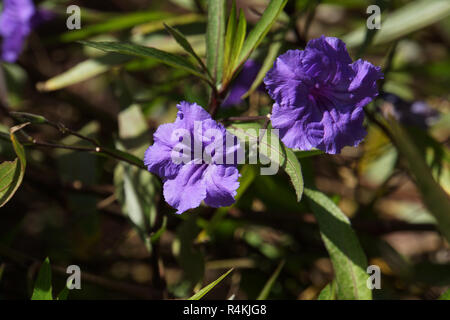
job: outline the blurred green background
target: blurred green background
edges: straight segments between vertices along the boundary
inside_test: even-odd
[[[233,272],[204,297],[210,299],[255,299],[260,295],[269,278],[274,275],[267,297],[273,299],[316,299],[323,288],[334,279],[333,267],[320,235],[316,219],[304,199],[298,204],[288,176],[282,170],[275,176],[260,176],[258,166],[243,166],[238,202],[233,207],[218,210],[204,206],[178,216],[161,198],[161,186],[156,178],[126,163],[92,153],[33,146],[27,149],[27,167],[22,185],[14,196],[0,211],[0,299],[30,299],[41,261],[48,256],[52,267],[53,290],[57,293],[64,287],[67,265],[79,265],[82,273],[82,290],[70,290],[69,299],[135,299],[186,298],[233,267]],[[163,26],[163,21],[185,34],[199,56],[204,57],[207,1],[181,0],[161,1],[139,0],[81,1],[47,0],[34,3],[55,12],[55,17],[32,32],[17,64],[1,63],[8,91],[8,105],[11,110],[37,114],[99,141],[101,145],[126,151],[141,159],[158,125],[175,120],[177,102],[184,100],[208,106],[209,88],[186,71],[169,67],[151,58],[132,58],[104,52],[79,44],[78,40],[111,41],[129,41],[182,55],[183,51]],[[251,58],[263,63],[274,49],[279,55],[289,49],[302,49],[308,40],[322,35],[339,37],[345,41],[353,59],[359,56],[386,70],[382,90],[402,99],[405,105],[422,100],[440,116],[426,128],[405,124],[406,129],[437,182],[446,192],[450,192],[449,150],[450,122],[450,9],[447,1],[336,1],[290,0]],[[379,265],[382,276],[381,289],[372,291],[375,299],[437,299],[450,285],[450,245],[437,229],[436,220],[424,204],[423,189],[418,188],[408,160],[379,128],[368,121],[368,136],[358,148],[345,148],[340,155],[317,154],[312,156],[297,153],[305,179],[327,194],[350,220],[370,264]],[[219,118],[241,114],[258,115],[267,113],[272,103],[266,93],[255,91],[239,106],[219,111]],[[87,145],[85,141],[63,134],[51,126],[28,126],[26,132],[37,140],[81,146]],[[236,3],[244,11],[249,30],[258,21],[268,2],[263,0],[243,0]],[[382,29],[375,33],[366,33],[367,7],[376,3],[382,10]],[[81,7],[81,30],[66,29],[66,8],[70,3]],[[381,117],[399,105],[381,99],[369,107]],[[0,161],[14,160],[15,154],[9,141],[0,140]],[[17,123],[2,112],[0,130],[5,133]]]

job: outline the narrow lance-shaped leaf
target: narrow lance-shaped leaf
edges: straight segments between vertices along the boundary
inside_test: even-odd
[[[173,26],[177,26],[195,23],[205,22],[206,18],[203,14],[189,13],[188,14],[173,16],[175,17],[169,17],[163,20],[152,21],[147,23],[142,24],[137,26],[132,29],[132,34],[141,36],[147,34],[158,31],[164,29],[164,23]]]
[[[35,282],[34,288],[31,300],[53,300],[52,291],[51,269],[50,264],[48,256],[43,263],[39,271],[37,278]]]
[[[348,219],[336,205],[325,195],[318,191],[307,188],[305,188],[304,193],[317,220],[322,238],[329,254],[332,262],[336,277],[337,291],[337,295],[339,299],[363,300],[368,300],[372,298],[372,292],[367,286],[368,273],[366,273],[367,263],[367,259],[353,230]]]
[[[76,65],[70,69],[44,82],[37,82],[36,88],[41,91],[54,91],[86,80],[103,73],[116,66],[123,64],[132,59],[133,57],[112,53],[100,57],[86,60]]]
[[[183,34],[174,28],[166,24],[164,24],[164,25],[166,29],[174,38],[181,47],[196,60],[201,68],[207,72],[209,78],[211,77],[209,73],[209,72],[201,59],[194,50],[191,45]]]
[[[219,84],[222,79],[223,63],[224,50],[225,30],[225,0],[208,1],[208,20],[206,38],[206,49],[207,67],[215,83]]]
[[[79,42],[83,44],[106,52],[114,52],[130,56],[154,58],[155,59],[170,66],[183,69],[193,74],[202,79],[208,81],[207,77],[203,74],[188,60],[183,57],[178,56],[155,48],[147,47],[131,43],[113,42],[103,42],[81,41]]]
[[[257,300],[266,300],[269,295],[269,294],[285,263],[285,260],[282,260],[279,264],[274,272],[268,280],[257,298]]]
[[[240,9],[239,21],[232,40],[231,39],[232,46],[229,55],[228,67],[223,71],[225,72],[223,80],[224,85],[227,85],[234,75],[233,72],[235,69],[236,62],[242,49],[246,34],[246,30],[247,24],[244,13],[242,9]]]
[[[231,68],[230,62],[231,58],[231,53],[235,36],[237,24],[236,15],[236,4],[234,0],[232,6],[228,20],[225,38],[224,51],[224,71],[227,75],[230,71],[229,68]]]
[[[152,21],[160,21],[172,16],[172,14],[165,12],[156,12],[153,10],[150,11],[142,12],[135,12],[127,14],[122,14],[118,17],[110,18],[107,21],[87,26],[83,26],[81,29],[67,32],[63,34],[58,39],[63,42],[68,42],[80,40],[99,34],[121,30],[133,27],[140,24]]]
[[[199,300],[206,294],[222,281],[225,277],[233,271],[233,268],[232,268],[224,274],[217,279],[198,291],[198,292],[188,299],[189,300]]]
[[[377,32],[373,40],[374,45],[380,44],[395,40],[412,32],[422,29],[427,26],[437,22],[442,19],[450,15],[450,1],[446,0],[421,0],[419,1],[413,1],[398,9],[387,16],[382,18],[381,27]],[[352,47],[360,45],[363,43],[367,28],[365,26],[343,37],[348,47]]]
[[[243,100],[256,90],[261,84],[264,78],[267,73],[273,66],[273,64],[278,55],[279,52],[283,44],[283,39],[286,32],[278,32],[274,37],[273,42],[270,46],[265,59],[262,66],[257,75],[250,88],[242,97]]]
[[[264,37],[267,34],[279,15],[282,11],[288,0],[272,0],[267,7],[264,12],[261,18],[255,26],[250,32],[245,42],[241,51],[237,62],[235,66],[235,69],[239,68],[247,59],[256,47],[257,47]]]

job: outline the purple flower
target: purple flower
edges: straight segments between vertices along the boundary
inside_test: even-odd
[[[248,91],[256,78],[261,66],[256,60],[248,59],[243,66],[243,67],[239,74],[234,81],[230,89],[228,96],[226,97],[221,105],[223,107],[227,107],[235,105],[239,105],[242,101],[241,97]],[[262,90],[262,86],[260,86],[258,90]]]
[[[43,10],[36,10],[32,0],[3,0],[3,10],[0,17],[0,35],[2,38],[2,49],[1,54],[2,60],[12,63],[16,61],[22,50],[23,44],[31,31],[38,24],[49,19],[52,15],[49,11]]]
[[[212,119],[210,115],[201,107],[194,103],[182,102],[177,106],[179,110],[175,122],[161,125],[154,134],[154,144],[148,148],[145,154],[144,162],[149,171],[160,176],[164,183],[164,198],[172,206],[177,209],[177,213],[182,213],[189,209],[198,207],[203,200],[206,205],[213,207],[228,206],[235,202],[234,197],[239,184],[238,180],[239,174],[237,167],[237,152],[239,148],[236,137],[227,132],[223,126]]]
[[[271,119],[273,127],[280,130],[280,137],[286,146],[303,150],[308,150],[315,148],[331,154],[339,153],[344,146],[357,146],[367,134],[362,125],[364,118],[363,107],[369,103],[378,93],[376,81],[384,76],[379,69],[368,62],[360,59],[352,63],[344,42],[336,38],[323,36],[319,38],[309,41],[305,50],[290,50],[277,58],[272,69],[268,72],[264,80],[267,89],[271,97],[275,100]]]

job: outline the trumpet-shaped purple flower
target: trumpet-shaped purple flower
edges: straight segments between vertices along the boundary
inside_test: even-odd
[[[273,127],[280,130],[280,137],[286,146],[303,150],[308,150],[316,148],[331,154],[339,153],[344,146],[356,146],[362,141],[366,134],[362,124],[364,119],[363,107],[369,103],[379,93],[375,82],[383,77],[379,67],[374,66],[368,62],[360,59],[352,63],[344,42],[336,38],[323,36],[319,38],[309,41],[305,50],[290,50],[277,58],[272,69],[268,72],[264,80],[267,89],[271,97],[275,100],[271,119]]]
[[[24,43],[31,30],[39,24],[49,19],[54,15],[50,12],[45,10],[37,10],[34,5],[32,0],[3,0],[3,10],[0,17],[0,35],[2,38],[2,49],[1,54],[2,60],[9,62],[15,62],[20,54]]]
[[[175,122],[161,125],[154,134],[154,144],[148,148],[145,154],[144,162],[149,171],[160,176],[164,183],[163,193],[166,201],[172,206],[177,209],[177,213],[182,213],[189,209],[198,207],[203,200],[208,206],[215,207],[228,206],[235,202],[234,197],[239,184],[238,180],[239,174],[237,167],[237,152],[239,148],[236,137],[227,132],[223,126],[212,119],[210,115],[201,107],[194,103],[182,102],[177,106],[179,110]]]

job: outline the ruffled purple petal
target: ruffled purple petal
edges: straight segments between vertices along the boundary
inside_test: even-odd
[[[352,95],[352,100],[356,107],[362,107],[366,105],[372,101],[378,94],[378,90],[377,86],[376,81],[383,78],[383,74],[380,67],[373,66],[373,65],[366,61],[360,59],[351,64],[353,70],[356,74],[353,78],[348,88]]]
[[[321,114],[316,110],[311,111],[309,106],[297,107],[298,108],[288,107],[281,107],[276,102],[273,107],[271,120],[273,127],[279,129],[280,138],[285,145],[294,148],[302,150],[308,150],[312,148],[316,148],[323,141],[324,129],[321,120]],[[298,134],[298,132],[304,132],[304,134]]]
[[[357,146],[363,139],[367,133],[363,126],[364,112],[362,108],[354,108],[351,106],[347,107],[342,107],[338,110],[334,109],[324,112],[322,122],[321,120],[324,130],[323,143],[316,147],[330,154],[338,154],[344,146]]]
[[[149,171],[165,179],[170,179],[176,176],[181,168],[181,164],[175,163],[172,158],[172,151],[175,145],[178,141],[173,141],[172,133],[174,132],[176,126],[172,123],[161,125],[154,134],[154,144],[146,150],[144,158],[144,163],[147,167]]]
[[[233,166],[217,165],[212,165],[207,168],[205,175],[206,193],[205,204],[212,207],[216,207],[229,206],[235,202],[234,198],[237,193],[237,189],[239,186],[238,177],[239,179],[239,173],[237,168]]]
[[[211,119],[210,114],[204,109],[196,103],[190,103],[183,101],[176,106],[179,110],[177,114],[177,118],[175,124],[177,128],[184,128],[189,130],[193,130],[195,125],[195,121],[201,121]]]
[[[183,166],[175,178],[171,180],[167,180],[164,184],[163,192],[166,202],[176,209],[178,214],[180,214],[190,209],[198,207],[200,205],[201,201],[205,199],[207,193],[206,188],[206,183],[204,178],[204,174],[208,167],[206,164],[196,164],[190,163]]]

